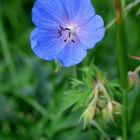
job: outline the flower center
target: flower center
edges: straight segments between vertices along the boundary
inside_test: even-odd
[[[66,26],[66,28],[60,25],[59,24],[58,34],[58,38],[62,37],[63,35],[64,39],[64,41],[66,44],[69,40],[73,43],[75,43],[74,36],[76,36],[76,28],[67,28]]]

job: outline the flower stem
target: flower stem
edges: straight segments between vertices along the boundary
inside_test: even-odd
[[[122,0],[122,9],[125,9],[126,1],[127,0]]]
[[[123,125],[122,130],[123,140],[127,140],[128,139],[127,134],[127,109],[126,111],[127,105],[127,94],[128,80],[127,76],[128,72],[128,56],[127,49],[126,45],[125,38],[124,23],[122,13],[122,1],[120,0],[115,0],[116,16],[117,17],[116,26],[117,30],[116,35],[116,48],[118,60],[118,64],[119,78],[122,85],[125,90],[124,89],[123,98],[123,113],[122,117]],[[124,0],[123,0],[123,4],[124,2]]]
[[[11,80],[13,86],[16,86],[18,82],[17,74],[16,72],[16,68],[11,55],[10,52],[7,39],[6,34],[4,30],[3,23],[2,24],[2,20],[0,17],[0,36],[1,34],[0,43],[1,47],[5,62],[9,70],[9,72]]]

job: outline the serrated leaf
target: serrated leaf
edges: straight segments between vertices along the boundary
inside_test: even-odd
[[[73,78],[71,78],[71,83],[74,88],[78,87],[79,86],[85,86],[84,82],[81,81],[77,79]]]
[[[64,92],[64,96],[61,110],[63,111],[74,105],[73,111],[74,110],[75,110],[85,105],[87,100],[88,100],[89,96],[89,92],[84,92],[73,90],[68,91]]]

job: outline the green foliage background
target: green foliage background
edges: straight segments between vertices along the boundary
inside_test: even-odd
[[[30,34],[34,26],[31,21],[31,11],[34,1],[32,0],[0,0],[0,140],[93,140],[104,140],[99,131],[94,128],[84,131],[78,121],[81,113],[77,112],[78,111],[70,112],[69,110],[61,114],[62,105],[64,93],[63,92],[71,88],[70,83],[70,77],[81,77],[82,73],[77,69],[88,64],[94,59],[95,64],[103,70],[111,79],[117,77],[116,51],[115,46],[116,37],[115,30],[115,25],[111,26],[106,32],[106,34],[102,42],[98,43],[96,47],[88,52],[88,55],[82,63],[76,67],[66,68],[61,68],[57,74],[55,71],[56,67],[54,61],[46,62],[36,57],[31,50],[29,38],[30,38]],[[140,3],[128,12],[126,20],[126,29],[127,45],[129,53],[134,55],[139,56],[140,52],[140,13],[137,12],[140,10]],[[128,98],[129,104],[128,108],[129,114],[129,140],[140,140],[140,88],[138,87],[130,93]],[[102,15],[106,26],[115,17],[114,2],[113,0],[92,0],[94,6],[98,14]],[[115,128],[115,126],[108,126],[108,135],[111,135],[117,137],[121,136],[120,128]],[[134,70],[140,63],[131,59],[129,61],[129,69]],[[128,5],[135,0],[127,0]]]

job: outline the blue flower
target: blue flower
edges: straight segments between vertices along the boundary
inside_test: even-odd
[[[102,19],[99,15],[96,15],[95,11],[92,5],[90,0],[36,0],[34,6],[32,10],[32,20],[33,22],[36,26],[36,28],[32,31],[30,39],[31,43],[31,47],[34,53],[41,58],[45,60],[57,60],[61,62],[61,64],[67,67],[80,63],[85,57],[87,53],[87,50],[93,48],[97,42],[99,42],[104,36],[105,32],[104,23]]]

